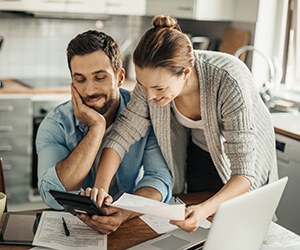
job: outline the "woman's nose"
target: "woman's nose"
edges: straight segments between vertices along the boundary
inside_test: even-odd
[[[150,100],[154,98],[155,98],[155,94],[154,90],[148,89],[147,90],[147,99]]]

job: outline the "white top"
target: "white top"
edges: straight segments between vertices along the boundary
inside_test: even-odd
[[[192,142],[199,147],[204,150],[208,152],[209,152],[203,129],[204,123],[203,119],[195,121],[191,119],[188,118],[180,113],[176,107],[174,100],[171,102],[171,106],[174,112],[176,118],[179,123],[184,126],[191,129]]]

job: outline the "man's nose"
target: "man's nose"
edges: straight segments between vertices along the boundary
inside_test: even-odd
[[[93,81],[89,80],[87,80],[84,85],[84,88],[85,94],[91,96],[89,95],[94,95],[96,93],[96,89],[94,84]]]

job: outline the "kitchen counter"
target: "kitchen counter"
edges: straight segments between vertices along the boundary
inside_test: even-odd
[[[17,81],[13,79],[3,79],[4,87],[0,89],[0,95],[5,94],[56,94],[70,93],[70,86],[61,86],[42,88],[30,88]],[[293,114],[273,113],[272,115],[274,124],[274,128],[276,133],[282,134],[297,140],[300,140],[300,115]],[[137,82],[130,80],[126,80],[122,87],[129,90],[132,90]]]
[[[0,80],[4,83],[4,87],[0,89],[0,95],[3,94],[45,94],[52,93],[50,94],[57,93],[70,93],[70,88],[69,86],[65,86],[41,88],[30,88],[14,79],[2,79]],[[123,86],[122,87],[126,89],[131,90],[134,88],[136,81],[126,80]]]
[[[70,93],[70,87],[64,87],[44,88],[30,88],[24,85],[13,79],[2,79],[4,80],[0,80],[4,83],[4,87],[2,88],[0,88],[0,94],[31,94],[50,93]]]
[[[294,114],[280,114],[276,113],[272,115],[275,131],[276,133],[280,134],[293,138],[293,139],[300,140],[300,115]]]
[[[273,222],[271,222],[271,223],[268,230],[260,250],[299,250],[300,248],[300,236]]]

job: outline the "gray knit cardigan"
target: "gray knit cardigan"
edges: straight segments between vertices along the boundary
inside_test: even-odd
[[[195,64],[198,74],[200,89],[200,95],[201,115],[204,122],[204,132],[210,154],[220,177],[225,184],[233,174],[247,177],[252,183],[251,190],[278,179],[274,131],[271,116],[254,86],[252,77],[250,72],[243,62],[233,56],[223,53],[207,51],[195,51]],[[173,176],[173,194],[185,192],[186,155],[187,145],[190,139],[190,131],[178,123],[169,104],[163,107],[156,105],[153,100],[147,101],[146,92],[137,84],[132,94],[131,100],[123,111],[114,127],[114,131],[109,135],[106,141],[106,147],[113,148],[122,158],[132,144],[146,134],[147,129],[152,125],[162,153]]]

